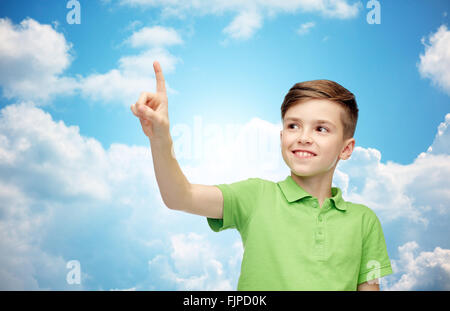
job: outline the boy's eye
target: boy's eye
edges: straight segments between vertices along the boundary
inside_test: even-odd
[[[294,123],[292,123],[288,125],[288,128],[292,128],[293,125],[298,125]]]
[[[318,129],[321,129],[321,128],[326,130],[327,133],[328,131],[328,129],[324,127],[320,126],[319,125]],[[323,132],[322,130],[321,132]],[[319,131],[320,131],[321,130],[319,130]]]

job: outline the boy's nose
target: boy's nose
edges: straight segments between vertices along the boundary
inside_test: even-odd
[[[304,131],[305,132],[301,132],[303,133],[299,135],[298,139],[299,143],[303,144],[312,143],[312,140],[309,134]]]

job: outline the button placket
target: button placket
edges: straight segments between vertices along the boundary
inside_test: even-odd
[[[318,260],[325,260],[326,255],[325,246],[326,242],[325,233],[325,215],[324,215],[327,208],[326,202],[324,202],[323,207],[317,210],[316,219],[315,233],[314,235],[315,253]]]

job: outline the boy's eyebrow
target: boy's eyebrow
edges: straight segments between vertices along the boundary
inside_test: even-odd
[[[336,125],[332,122],[328,120],[315,120],[316,123],[321,124],[329,124],[333,126],[334,126]],[[302,119],[294,117],[288,117],[284,119],[286,120],[284,121],[291,121],[289,120],[296,121],[302,121]]]

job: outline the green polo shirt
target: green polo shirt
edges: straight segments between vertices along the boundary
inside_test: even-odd
[[[223,219],[206,218],[210,227],[215,232],[230,228],[238,229],[242,239],[244,250],[237,290],[357,290],[357,285],[392,273],[391,266],[380,221],[372,210],[364,205],[352,203],[344,200],[340,189],[332,186],[332,197],[325,200],[322,207],[319,207],[317,198],[310,195],[293,180],[290,175],[286,179],[277,183],[259,178],[251,178],[233,183],[215,185],[224,193]]]

